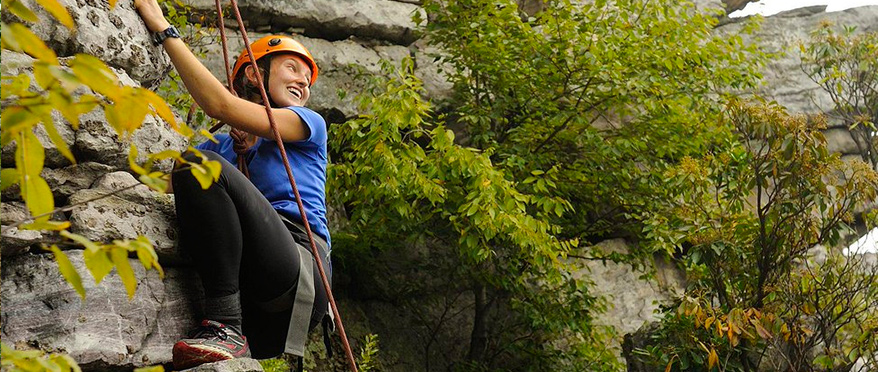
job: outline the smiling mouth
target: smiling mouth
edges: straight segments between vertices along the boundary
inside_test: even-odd
[[[299,99],[302,99],[302,93],[300,90],[293,88],[288,88],[287,90],[294,96]]]

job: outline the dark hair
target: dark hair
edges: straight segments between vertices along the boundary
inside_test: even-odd
[[[233,88],[239,97],[256,102],[261,102],[261,94],[258,87],[248,79],[245,72],[250,63],[248,62],[243,65],[240,69],[237,76],[234,77],[233,82]],[[263,80],[267,93],[268,91],[268,82],[270,74],[270,70],[272,55],[266,55],[256,61],[256,65],[262,75]],[[269,102],[274,106],[273,102]]]

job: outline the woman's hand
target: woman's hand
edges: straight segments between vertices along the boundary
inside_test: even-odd
[[[154,32],[158,32],[163,31],[169,27],[170,27],[170,24],[165,18],[162,10],[157,1],[158,0],[134,0],[134,5],[149,31]]]

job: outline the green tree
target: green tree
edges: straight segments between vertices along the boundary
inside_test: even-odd
[[[691,3],[664,1],[621,1],[574,5],[565,1],[548,1],[541,12],[528,18],[510,1],[425,1],[428,20],[422,29],[426,39],[438,48],[456,96],[437,113],[420,96],[420,85],[406,66],[391,79],[377,81],[363,102],[364,115],[333,129],[330,194],[344,204],[351,223],[333,234],[339,271],[356,277],[356,283],[369,276],[378,278],[356,288],[374,292],[422,318],[425,369],[431,369],[431,349],[456,312],[468,314],[468,335],[447,351],[446,367],[466,369],[547,370],[613,370],[619,368],[607,346],[608,331],[594,324],[594,316],[606,305],[589,292],[589,280],[576,274],[585,259],[595,256],[590,243],[614,236],[639,237],[646,210],[667,195],[663,170],[689,155],[696,157],[732,137],[732,130],[720,123],[720,92],[754,86],[762,55],[735,35],[718,38],[709,34],[717,20],[710,15],[698,14]],[[443,293],[442,299],[431,299],[426,293]],[[462,128],[458,137],[448,127]]]
[[[655,250],[680,251],[690,284],[678,307],[667,308],[658,343],[647,349],[656,364],[676,365],[676,370],[701,370],[708,369],[753,371],[771,364],[782,370],[810,371],[825,370],[852,364],[861,351],[874,350],[875,301],[870,297],[878,288],[875,270],[832,252],[824,262],[807,261],[814,246],[835,247],[850,229],[856,209],[878,198],[878,173],[862,161],[843,162],[838,154],[829,153],[821,130],[826,128],[822,117],[791,116],[775,104],[730,101],[725,120],[735,131],[738,137],[707,156],[686,159],[666,174],[673,188],[664,208],[655,211],[646,229]]]
[[[844,27],[841,33],[836,32],[831,23],[825,22],[811,34],[811,38],[801,44],[802,67],[806,74],[828,94],[835,105],[835,110],[829,116],[838,119],[847,126],[863,160],[878,171],[878,129],[875,124],[878,120],[878,32],[864,32],[856,33],[855,27]]]

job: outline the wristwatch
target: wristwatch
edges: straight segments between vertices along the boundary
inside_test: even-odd
[[[180,38],[181,36],[178,30],[173,26],[171,26],[163,31],[153,33],[152,37],[154,45],[158,46],[162,44],[168,37],[174,38]]]

